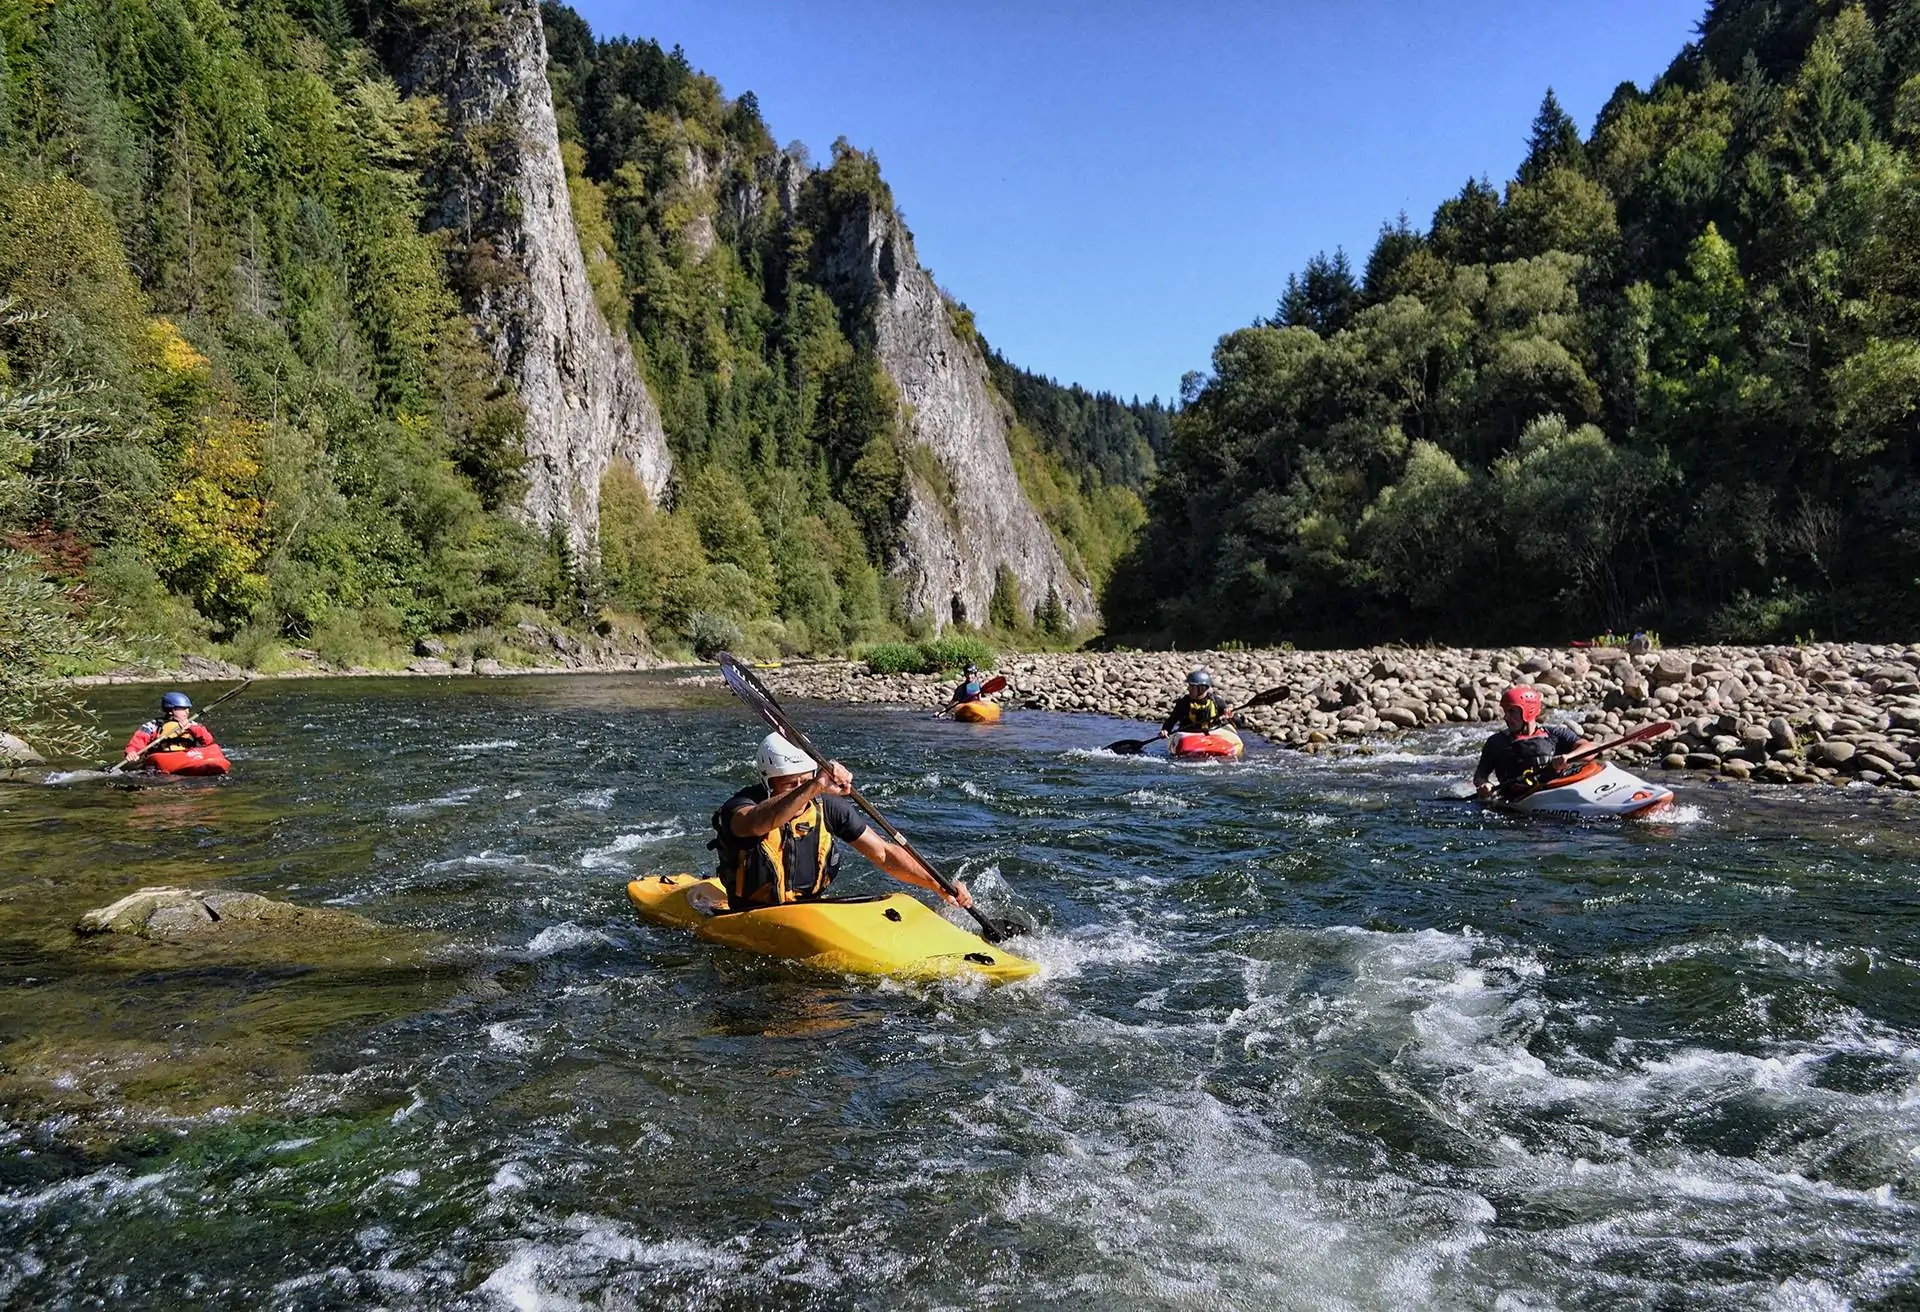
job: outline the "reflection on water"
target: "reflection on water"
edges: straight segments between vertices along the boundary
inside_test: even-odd
[[[989,730],[888,710],[804,707],[802,721],[928,854],[971,883],[990,911],[1027,913],[1038,979],[1004,987],[839,978],[727,951],[631,919],[623,889],[632,874],[706,868],[707,815],[747,774],[759,728],[712,686],[630,677],[265,683],[220,709],[214,727],[239,760],[229,781],[0,787],[0,1304],[330,1307],[1896,1307],[1913,1290],[1920,1131],[1920,832],[1913,803],[1879,795],[1690,786],[1660,823],[1613,825],[1494,815],[1436,799],[1469,770],[1473,736],[1446,729],[1372,756],[1321,761],[1255,748],[1243,762],[1191,765],[1097,751],[1128,728],[1098,718],[1017,714]],[[174,946],[74,936],[80,912],[157,882],[240,889],[370,916],[389,930],[364,942]],[[137,719],[148,690],[102,694],[106,722]]]

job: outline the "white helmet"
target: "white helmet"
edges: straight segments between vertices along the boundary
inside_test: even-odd
[[[768,734],[761,743],[756,756],[756,763],[764,778],[768,779],[815,771],[818,767],[816,761],[777,732]]]

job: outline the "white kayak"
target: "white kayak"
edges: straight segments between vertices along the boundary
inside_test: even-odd
[[[1492,804],[1507,810],[1530,813],[1543,812],[1598,817],[1626,817],[1646,815],[1670,804],[1676,796],[1672,790],[1646,781],[1618,766],[1595,759],[1584,763],[1570,773],[1516,797],[1500,797]]]

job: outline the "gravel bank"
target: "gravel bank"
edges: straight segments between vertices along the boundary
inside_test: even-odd
[[[1496,723],[1500,690],[1514,682],[1537,686],[1553,720],[1577,723],[1595,740],[1618,736],[1650,722],[1675,721],[1674,735],[1619,751],[1623,759],[1762,783],[1792,784],[1861,782],[1920,791],[1920,645],[1819,644],[1766,648],[1701,647],[1632,654],[1623,649],[1374,649],[1306,652],[1275,650],[1187,653],[1070,653],[1010,657],[998,667],[1010,686],[996,699],[1010,706],[1158,721],[1181,691],[1189,669],[1205,665],[1225,699],[1238,702],[1277,685],[1289,689],[1285,699],[1247,714],[1242,722],[1275,744],[1309,752],[1333,751],[1400,732],[1444,724]],[[823,662],[767,670],[767,682],[779,694],[845,702],[943,706],[955,681],[951,676],[872,676],[857,662]]]

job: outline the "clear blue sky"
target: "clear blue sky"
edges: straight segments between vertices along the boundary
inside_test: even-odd
[[[1471,175],[1502,184],[1517,168],[1540,97],[1550,84],[1584,133],[1620,81],[1650,85],[1691,37],[1705,0],[1237,0],[1210,4],[1085,0],[891,0],[577,0],[597,36],[629,35],[682,45],[692,65],[716,78],[729,98],[751,89],[777,142],[803,141],[820,162],[837,136],[875,153],[914,234],[920,261],[974,313],[984,336],[1013,362],[1036,372],[1125,395],[1172,397],[1185,370],[1206,369],[1217,337],[1272,311],[1288,276],[1317,251],[1343,246],[1359,270],[1382,224],[1404,209],[1418,228]]]

